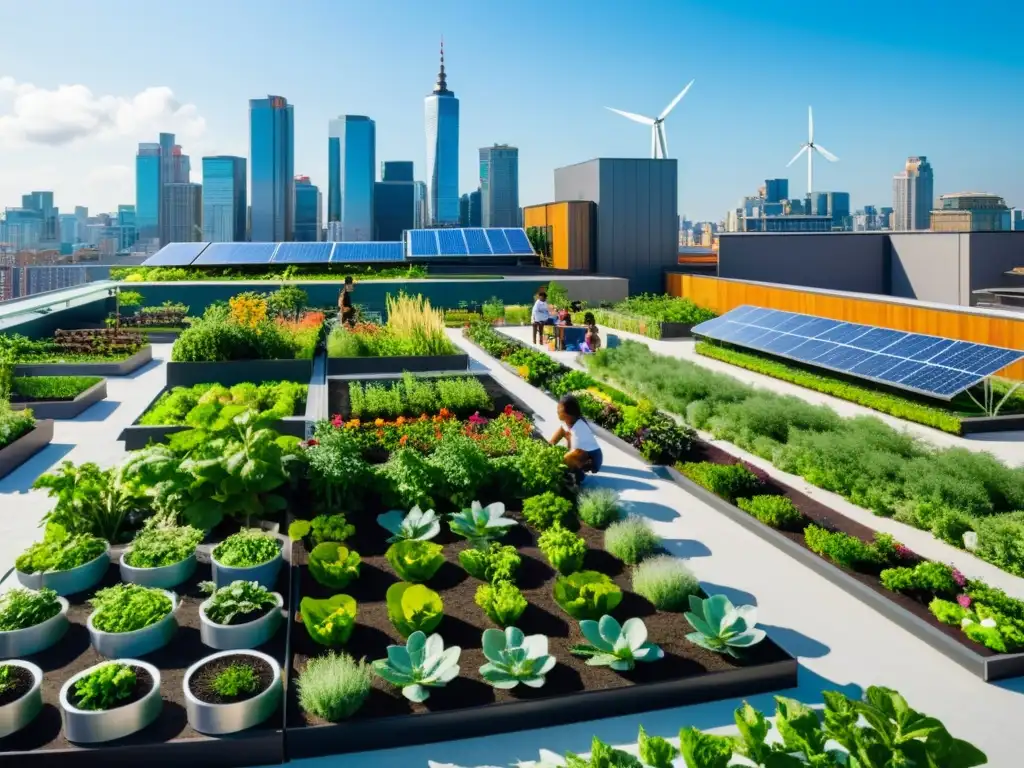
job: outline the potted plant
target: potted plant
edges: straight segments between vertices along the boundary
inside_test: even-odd
[[[59,700],[64,722],[64,734],[68,741],[80,744],[106,742],[133,734],[156,720],[162,709],[163,701],[160,694],[160,673],[154,665],[135,659],[121,659],[116,662],[104,661],[72,676],[60,689]]]
[[[22,660],[11,660],[0,665],[0,738],[10,735],[30,724],[42,709],[41,687],[43,674],[41,669],[36,665]]]
[[[28,656],[48,649],[61,639],[68,629],[67,613],[69,602],[51,589],[45,588],[37,592],[23,588],[15,588],[0,596],[0,658],[12,658]]]
[[[229,650],[215,653],[194,664],[186,671],[183,684],[188,722],[198,732],[210,735],[220,735],[238,732],[259,724],[272,715],[280,706],[283,694],[280,666],[274,658],[264,653],[251,650]]]
[[[282,554],[282,540],[275,536],[258,530],[244,530],[229,537],[215,547],[211,557],[214,583],[219,587],[238,581],[253,581],[271,589],[275,584],[283,561]]]
[[[59,596],[83,592],[95,586],[105,575],[109,566],[109,543],[89,534],[70,535],[61,525],[47,524],[43,540],[32,545],[16,559],[17,578],[23,586],[37,590],[48,588],[54,590]]]
[[[195,550],[204,537],[204,532],[191,526],[172,526],[168,527],[146,527],[134,539],[130,548],[121,555],[119,563],[122,581],[150,587],[168,589],[178,586],[192,576],[197,566]]]
[[[99,590],[90,601],[94,609],[87,622],[92,644],[101,655],[114,659],[130,656],[141,656],[163,647],[171,640],[177,629],[175,613],[179,603],[177,596],[173,592],[132,584],[119,584]]]
[[[217,589],[213,582],[204,582],[200,587],[211,596],[200,605],[199,610],[201,639],[204,644],[218,650],[233,650],[253,648],[267,642],[277,631],[283,620],[283,599],[281,594],[269,590],[255,582],[237,581]]]

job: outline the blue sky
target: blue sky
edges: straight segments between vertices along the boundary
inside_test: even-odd
[[[350,0],[178,0],[172,4],[118,0],[92,4],[71,0],[48,0],[45,21],[34,4],[0,0],[5,33],[0,55],[0,205],[15,205],[22,191],[53,188],[62,210],[81,203],[102,211],[133,200],[133,148],[161,128],[176,130],[197,171],[201,154],[248,154],[247,99],[274,93],[295,104],[296,170],[326,187],[327,122],[340,113],[367,114],[376,120],[378,159],[413,159],[422,178],[425,152],[423,101],[436,76],[439,37],[445,35],[449,84],[462,102],[460,169],[462,192],[476,187],[477,148],[502,141],[519,146],[521,204],[543,202],[553,198],[553,168],[600,156],[648,156],[649,130],[604,110],[605,105],[645,114],[657,114],[691,77],[697,82],[667,122],[669,155],[680,163],[680,212],[694,219],[717,219],[769,177],[788,176],[794,196],[806,191],[806,164],[784,167],[806,137],[806,106],[814,106],[817,140],[841,159],[836,165],[817,162],[815,188],[850,191],[854,207],[891,204],[891,178],[911,154],[927,154],[935,169],[936,194],[970,189],[1002,194],[1010,205],[1024,206],[1024,176],[1020,152],[1024,115],[1024,17],[1010,8],[978,10],[964,2],[907,0],[882,7],[850,2],[823,4],[584,0],[458,1]]]

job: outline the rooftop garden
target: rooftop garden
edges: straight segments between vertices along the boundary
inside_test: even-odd
[[[387,322],[383,325],[372,323],[358,323],[352,328],[339,324],[332,329],[327,339],[327,354],[333,358],[377,357],[400,357],[454,355],[458,350],[447,337],[443,312],[432,307],[430,301],[420,296],[411,296],[401,293],[397,297],[387,296]]]
[[[714,312],[699,306],[689,299],[665,295],[640,294],[616,303],[609,307],[589,308],[585,311],[593,312],[598,325],[634,333],[657,339],[670,336],[689,335],[689,328],[716,316]],[[584,311],[573,314],[573,322],[580,325],[583,321]],[[684,326],[677,329],[671,326]]]
[[[138,331],[114,328],[78,330],[57,330],[50,339],[32,340],[18,334],[0,334],[0,356],[19,364],[50,363],[85,363],[120,362],[128,359],[143,349],[145,342],[143,334]]]
[[[176,387],[163,393],[142,416],[138,423],[145,426],[199,426],[205,423],[216,424],[229,421],[239,414],[248,410],[255,410],[262,419],[278,419],[299,413],[306,399],[307,385],[288,382],[270,382],[262,384],[242,383],[229,388],[218,384],[200,384],[189,387]]]
[[[298,281],[342,281],[347,276],[352,276],[357,281],[417,279],[427,278],[427,269],[419,265],[382,268],[364,265],[338,265],[327,267],[320,265],[289,265],[282,268],[276,268],[269,265],[257,265],[242,267],[211,267],[193,268],[171,267],[120,267],[111,269],[111,279],[126,282],[238,281],[265,280],[275,282]]]

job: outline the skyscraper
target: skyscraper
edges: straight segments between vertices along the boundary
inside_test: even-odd
[[[308,176],[296,176],[294,181],[295,185],[295,240],[302,242],[316,242],[320,240],[322,225],[322,196],[318,187],[312,184]]]
[[[158,240],[160,236],[161,196],[161,148],[159,143],[139,143],[136,159],[136,217],[138,236],[140,240]],[[87,208],[80,218],[80,225],[84,229],[88,213]],[[76,207],[76,216],[80,212]]]
[[[777,203],[789,198],[788,179],[767,179],[765,183],[765,198],[767,203]]]
[[[44,243],[59,243],[58,209],[54,205],[52,191],[34,191],[22,197],[22,208],[37,211],[41,216],[40,240]]]
[[[462,227],[469,227],[469,193],[465,193],[460,196],[459,217],[459,225]]]
[[[426,183],[422,181],[414,181],[414,205],[413,228],[417,229],[426,227],[429,222],[429,217],[427,205],[427,190]]]
[[[388,161],[381,164],[382,180],[374,185],[374,217],[375,241],[401,241],[403,231],[414,228],[415,198],[415,183],[413,179],[413,163],[409,161]]]
[[[246,158],[234,156],[211,156],[202,158],[203,178],[203,240],[209,242],[240,242],[245,240],[246,234],[247,179]]]
[[[202,236],[202,185],[189,182],[174,182],[163,186],[167,202],[168,222],[168,239],[165,243],[200,241]]]
[[[425,98],[425,115],[427,148],[426,155],[428,215],[430,223],[435,226],[447,226],[456,225],[459,219],[458,166],[459,138],[459,101],[447,87],[442,39],[439,74],[433,92]]]
[[[371,118],[359,115],[343,115],[329,123],[329,163],[328,220],[341,222],[341,241],[371,241],[374,237],[373,214],[374,183],[376,170],[375,147],[375,123]]]
[[[483,226],[482,221],[482,193],[480,188],[478,188],[469,194],[468,213],[468,226],[473,227],[479,227]]]
[[[284,97],[269,95],[266,99],[250,99],[250,155],[251,241],[256,242],[289,241],[293,239],[295,219],[294,204],[294,121],[293,108]]]
[[[925,156],[908,157],[904,171],[893,177],[893,231],[922,230],[929,230],[934,193],[934,182],[933,171]]]
[[[481,198],[481,223],[483,227],[519,227],[518,148],[505,144],[479,149],[480,169],[479,173]]]

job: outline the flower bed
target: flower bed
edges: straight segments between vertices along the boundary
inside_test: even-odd
[[[51,340],[31,340],[17,334],[5,335],[0,340],[0,353],[15,363],[15,375],[21,377],[46,376],[102,376],[125,375],[134,371],[152,360],[152,353],[142,334],[134,331],[109,328],[80,330],[57,330]]]
[[[12,404],[15,409],[30,408],[37,418],[46,419],[73,419],[97,402],[106,398],[106,380],[100,377],[74,376],[53,376],[51,377],[18,377],[13,380],[12,391]]]

